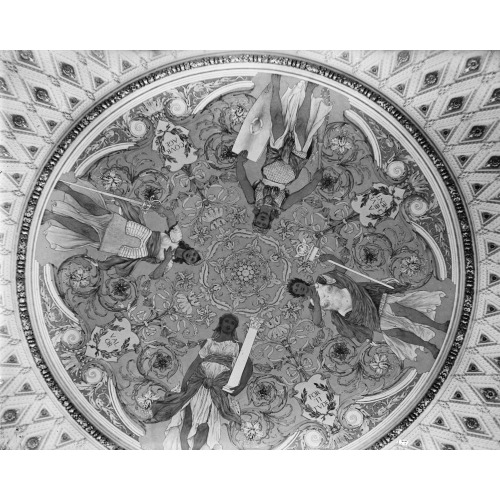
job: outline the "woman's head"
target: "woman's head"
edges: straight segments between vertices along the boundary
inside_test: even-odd
[[[267,232],[271,227],[272,221],[279,216],[279,210],[270,207],[266,205],[262,205],[260,208],[255,207],[253,211],[254,215],[254,219],[252,224],[254,229],[259,232]]]
[[[295,298],[308,296],[307,295],[309,291],[310,284],[303,280],[299,278],[293,278],[288,282],[287,289],[290,294]]]
[[[190,246],[188,244],[181,240],[178,245],[179,251],[175,253],[178,254],[172,260],[176,263],[184,263],[190,265],[194,265],[198,263],[201,259],[201,257],[197,250]],[[179,253],[183,252],[180,256],[179,254]]]
[[[234,314],[229,313],[222,315],[219,319],[218,326],[215,328],[213,338],[216,339],[223,335],[227,335],[231,336],[232,340],[235,341],[237,340],[236,333],[236,329],[239,324],[239,320]]]

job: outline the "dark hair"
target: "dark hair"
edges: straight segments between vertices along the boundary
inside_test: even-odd
[[[196,249],[192,247],[182,240],[178,242],[178,248],[182,248],[183,252],[187,250],[196,250],[198,254],[198,259],[195,261],[198,262],[201,260],[201,257]],[[173,262],[176,263],[186,263],[183,257],[175,257],[175,253],[174,252]]]
[[[297,283],[301,283],[310,286],[310,283],[309,283],[302,279],[298,278],[293,278],[288,282],[287,286],[287,290],[293,297],[297,298],[299,297],[303,297],[303,295],[296,294],[293,290],[293,286]]]
[[[252,222],[252,227],[254,231],[259,232],[265,234],[271,227],[271,225],[274,219],[275,219],[280,215],[280,211],[277,209],[273,208],[270,214],[269,220],[269,224],[267,228],[262,228],[256,225],[255,224],[255,218]],[[261,207],[254,207],[253,212],[254,216],[256,216],[260,213],[261,209]]]
[[[394,193],[391,193],[387,186],[382,186],[378,187],[373,187],[368,191],[364,194],[361,200],[360,206],[363,207],[367,204],[370,195],[375,196],[379,194],[387,195],[392,197],[391,203],[384,213],[380,214],[370,214],[365,216],[373,221],[374,221],[374,225],[376,224],[386,217],[390,217],[393,212],[397,210],[398,207]]]
[[[231,318],[235,320],[236,322],[236,326],[233,332],[232,333],[232,340],[237,343],[237,337],[236,328],[237,328],[239,324],[239,320],[237,316],[236,316],[231,313],[227,313],[220,316],[218,326],[214,329],[214,333],[212,336],[213,339],[217,339],[221,334],[221,327],[223,320],[227,318]]]

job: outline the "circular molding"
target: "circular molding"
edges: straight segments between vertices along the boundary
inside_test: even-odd
[[[102,433],[76,408],[54,378],[43,357],[35,336],[30,318],[30,308],[27,302],[26,282],[28,277],[26,271],[28,244],[33,217],[42,192],[51,174],[69,148],[83,131],[104,112],[138,90],[186,71],[209,67],[215,68],[237,64],[247,64],[254,69],[262,65],[273,65],[277,68],[292,68],[322,77],[365,97],[382,112],[391,116],[413,139],[432,164],[448,191],[458,222],[463,244],[462,250],[465,275],[463,281],[461,316],[456,327],[455,335],[439,371],[426,393],[400,423],[370,446],[371,449],[380,449],[395,439],[417,419],[433,400],[448,376],[463,344],[473,309],[475,267],[472,236],[466,208],[454,179],[437,150],[418,127],[397,107],[386,98],[364,84],[338,71],[321,65],[290,57],[246,54],[242,55],[233,54],[225,56],[213,56],[195,59],[169,65],[144,76],[126,85],[98,104],[85,114],[66,136],[60,142],[43,168],[30,196],[25,211],[18,243],[16,277],[19,309],[23,331],[37,368],[58,400],[76,422],[91,436],[104,447],[118,450],[121,446]]]

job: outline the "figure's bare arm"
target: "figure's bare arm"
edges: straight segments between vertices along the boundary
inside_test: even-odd
[[[172,259],[173,253],[171,248],[167,249],[169,250],[164,250],[164,260],[150,273],[149,277],[152,279],[158,279],[162,277],[169,264]]]
[[[253,204],[255,200],[254,190],[248,179],[244,166],[247,158],[247,151],[240,152],[236,161],[236,173],[237,179],[248,203]]]
[[[314,288],[312,292],[312,297],[314,309],[313,308],[312,315],[313,323],[317,326],[321,326],[323,321],[322,314],[322,312],[320,304],[320,299],[318,294],[316,290],[316,288]]]

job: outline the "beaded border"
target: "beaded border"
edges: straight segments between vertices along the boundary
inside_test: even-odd
[[[21,323],[29,347],[37,368],[42,375],[49,388],[74,420],[91,436],[100,444],[106,448],[115,450],[121,448],[98,430],[76,409],[54,379],[40,352],[32,327],[28,310],[26,295],[26,277],[25,273],[27,246],[32,219],[42,191],[51,173],[69,146],[90,123],[110,107],[137,90],[152,83],[183,71],[209,66],[236,63],[273,64],[305,70],[346,86],[361,94],[388,113],[409,133],[427,155],[439,173],[451,197],[457,215],[462,236],[465,261],[465,287],[462,313],[455,337],[441,370],[423,398],[398,425],[372,445],[369,449],[381,449],[394,440],[412,424],[431,403],[447,378],[462,346],[470,321],[473,305],[475,282],[474,278],[475,268],[472,237],[467,213],[458,189],[447,167],[437,151],[421,130],[399,109],[387,99],[366,85],[336,70],[330,69],[318,64],[286,56],[275,56],[252,54],[211,56],[169,65],[153,72],[127,85],[99,103],[83,117],[61,141],[44,167],[29,198],[23,219],[17,251],[16,284]]]

